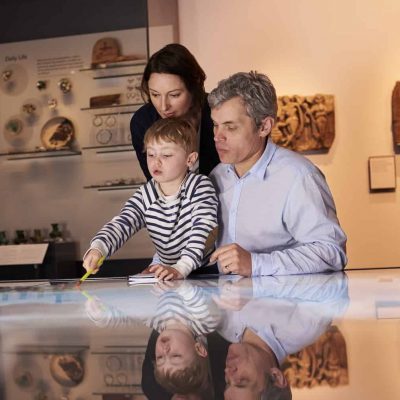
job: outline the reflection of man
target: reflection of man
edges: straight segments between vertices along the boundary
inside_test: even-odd
[[[275,356],[269,347],[260,337],[250,330],[246,330],[241,343],[233,344],[229,346],[226,362],[225,376],[226,386],[224,399],[259,399],[261,395],[265,398],[270,399],[291,399],[290,389],[287,381],[283,373],[280,369]]]
[[[223,298],[216,296],[215,301],[223,306],[226,310],[218,331],[226,339],[231,342],[226,360],[225,377],[226,382],[225,399],[254,399],[258,398],[277,399],[290,399],[291,395],[288,383],[280,367],[286,356],[296,352],[317,340],[331,324],[333,318],[342,315],[348,305],[347,278],[342,272],[328,275],[320,274],[316,275],[290,276],[276,278],[268,277],[245,279],[229,284],[229,290],[221,291]],[[240,292],[244,294],[241,310],[233,311],[229,303],[229,293],[233,293],[232,305],[237,306]],[[254,300],[249,297],[250,287],[254,293]]]
[[[300,155],[277,146],[268,137],[276,120],[277,104],[275,89],[269,79],[264,75],[252,72],[235,74],[222,82],[208,95],[214,127],[214,139],[221,162],[210,175],[216,187],[220,202],[220,212],[218,248],[213,255],[211,261],[218,260],[220,271],[224,273],[236,273],[245,276],[292,274],[340,270],[346,265],[345,245],[346,237],[339,224],[333,199],[323,175],[310,161]]]

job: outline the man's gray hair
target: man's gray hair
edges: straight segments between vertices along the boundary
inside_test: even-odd
[[[239,72],[219,82],[217,87],[208,95],[208,101],[211,108],[218,107],[223,103],[235,97],[240,97],[244,103],[247,113],[254,121],[257,128],[261,126],[262,120],[267,117],[272,117],[275,121],[277,113],[277,100],[275,88],[269,78],[265,74],[257,73],[255,70],[248,73]]]

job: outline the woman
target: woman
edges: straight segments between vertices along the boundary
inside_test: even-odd
[[[141,92],[149,102],[135,112],[131,120],[130,127],[133,145],[145,177],[149,180],[151,176],[147,167],[143,144],[143,140],[146,130],[156,121],[161,118],[172,117],[182,117],[190,120],[198,132],[199,154],[199,164],[195,166],[199,173],[207,175],[220,162],[215,148],[213,136],[213,125],[210,115],[210,109],[207,102],[204,86],[206,75],[192,54],[183,46],[179,44],[169,44],[151,56],[145,68],[141,84]]]

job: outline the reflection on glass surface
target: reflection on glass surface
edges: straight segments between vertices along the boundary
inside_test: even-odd
[[[200,399],[291,398],[289,380],[296,381],[296,370],[303,361],[298,354],[294,359],[287,358],[314,342],[330,328],[332,320],[343,315],[348,304],[347,279],[345,274],[337,273],[329,275],[245,278],[226,276],[213,279],[201,279],[159,283],[154,285],[128,286],[126,279],[90,280],[77,289],[74,282],[52,282],[39,281],[2,284],[0,290],[1,376],[2,399],[87,399],[91,398],[114,399]]]

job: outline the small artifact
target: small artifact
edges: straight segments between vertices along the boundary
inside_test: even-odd
[[[55,144],[58,142],[64,142],[71,136],[72,132],[72,130],[70,124],[64,122],[59,124],[54,133],[49,140],[51,144]]]
[[[52,110],[56,109],[58,105],[57,99],[53,98],[50,98],[47,103],[48,104],[48,108]]]
[[[90,98],[90,107],[93,108],[98,108],[111,106],[118,105],[121,103],[121,94],[110,94],[112,95],[107,95],[95,96]]]
[[[29,115],[31,115],[35,113],[36,109],[37,109],[35,105],[31,103],[25,103],[27,104],[23,104],[22,109],[23,112]]]
[[[14,135],[18,135],[22,130],[23,128],[23,124],[21,120],[14,118],[15,119],[11,119],[7,122],[5,127],[7,131],[8,131],[14,134]]]
[[[24,244],[28,242],[28,241],[25,235],[25,231],[23,230],[16,230],[15,233],[16,233],[16,237],[14,239],[14,244]]]
[[[38,80],[36,84],[37,89],[40,91],[41,91],[47,88],[47,82],[44,80]]]
[[[12,70],[4,70],[2,74],[3,81],[9,81],[12,76]]]
[[[59,228],[59,224],[57,223],[51,223],[52,229],[49,234],[49,237],[54,241],[60,242],[64,240],[63,237],[63,235]]]
[[[94,127],[99,127],[103,124],[103,120],[101,116],[98,115],[94,117],[92,122]]]
[[[15,96],[22,94],[27,87],[29,82],[29,76],[28,72],[24,66],[17,64],[10,64],[0,72],[0,91],[7,95]]]
[[[93,48],[92,55],[92,65],[95,66],[102,63],[116,62],[120,54],[120,46],[117,39],[108,37],[104,37],[106,38],[99,39],[95,44]]]
[[[108,129],[102,129],[98,131],[96,135],[96,139],[99,144],[105,145],[109,143],[111,141],[112,137],[112,132]]]
[[[83,362],[77,355],[64,354],[52,356],[50,363],[50,369],[51,375],[56,382],[63,386],[69,387],[73,387],[78,385],[82,382],[84,375],[84,369]]]
[[[7,238],[6,233],[5,231],[0,231],[0,245],[7,245],[9,242]]]
[[[72,122],[68,119],[64,117],[59,116],[53,118],[46,122],[42,129],[41,134],[41,139],[43,146],[47,149],[56,150],[67,147],[74,138],[74,128]]]
[[[116,120],[115,116],[111,115],[106,118],[105,123],[108,127],[112,127],[116,125],[117,120]]]
[[[58,85],[61,91],[65,94],[69,93],[70,92],[72,88],[72,84],[70,80],[67,78],[62,78],[58,83]]]
[[[113,63],[117,62],[135,60],[139,58],[134,55],[121,55],[121,47],[117,38],[105,37],[96,41],[93,47],[92,54],[92,68],[98,68],[105,67],[109,63]]]
[[[44,240],[43,239],[42,233],[40,229],[34,229],[34,233],[33,237],[30,238],[32,243],[43,243]]]

